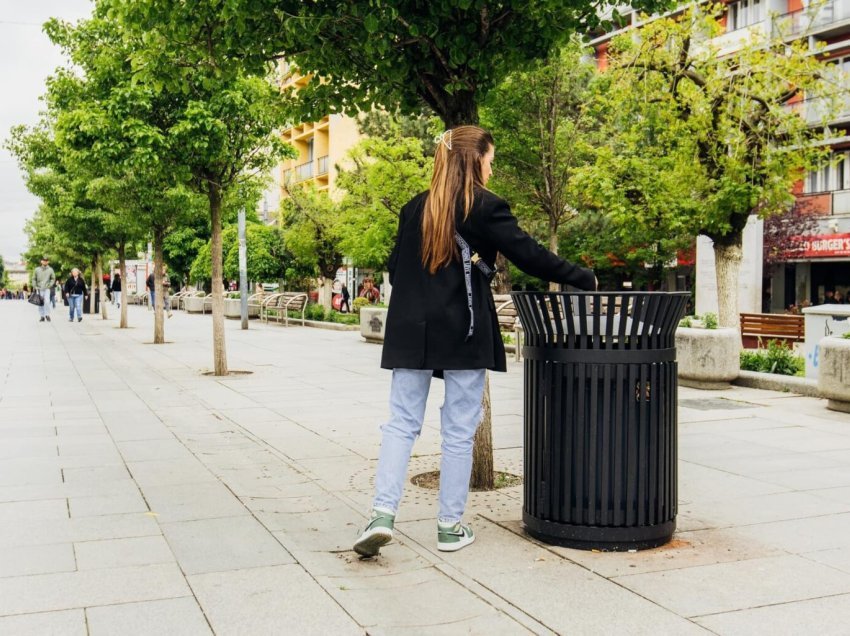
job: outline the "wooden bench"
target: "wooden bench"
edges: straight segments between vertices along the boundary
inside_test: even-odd
[[[493,295],[500,332],[511,333],[514,337],[515,355],[515,360],[519,361],[521,357],[522,335],[522,329],[512,297],[508,294],[495,294]]]
[[[744,348],[758,348],[765,345],[771,339],[791,345],[804,341],[804,316],[787,314],[758,314],[740,313],[742,339]]]
[[[271,318],[279,322],[282,320],[285,326],[288,326],[289,312],[301,312],[301,325],[305,326],[305,314],[306,308],[309,298],[306,293],[292,292],[284,292],[270,295],[263,300],[260,312],[260,319],[266,322]]]

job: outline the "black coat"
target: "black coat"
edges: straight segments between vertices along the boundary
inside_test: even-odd
[[[506,371],[506,360],[492,294],[486,278],[476,267],[472,267],[474,334],[467,342],[469,314],[462,261],[457,259],[431,276],[421,262],[421,234],[422,211],[426,193],[421,193],[406,204],[401,211],[397,240],[388,264],[392,293],[388,312],[381,366],[387,368],[434,369],[486,369]],[[507,203],[489,191],[477,191],[470,216],[464,222],[459,209],[457,230],[486,263],[493,266],[498,252],[502,253],[517,266],[528,274],[550,281],[569,284],[584,290],[595,289],[594,271],[567,262],[547,250],[520,228]]]
[[[74,295],[86,295],[87,291],[85,282],[82,276],[79,276],[75,281],[72,275],[67,280],[64,287],[64,292],[67,296]]]

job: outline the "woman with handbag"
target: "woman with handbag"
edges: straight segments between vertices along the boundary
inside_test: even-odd
[[[521,229],[506,202],[486,189],[495,149],[493,137],[478,126],[459,126],[438,137],[430,190],[415,197],[401,209],[397,239],[387,266],[393,291],[387,319],[381,367],[393,370],[390,395],[390,419],[383,427],[371,518],[353,547],[361,556],[374,556],[390,540],[413,445],[420,432],[432,376],[445,379],[445,399],[441,411],[442,452],[441,457],[437,549],[454,552],[474,542],[472,528],[462,523],[471,474],[473,437],[480,421],[486,369],[506,372],[506,360],[490,285],[499,251],[529,275],[590,290],[597,288],[593,271],[569,263],[548,251]]]

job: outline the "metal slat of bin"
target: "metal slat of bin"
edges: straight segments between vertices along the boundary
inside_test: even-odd
[[[513,294],[518,315],[526,333],[525,360],[525,496],[523,516],[528,531],[544,541],[577,547],[612,550],[652,547],[668,541],[675,527],[676,503],[676,373],[674,331],[689,296],[685,293],[544,293],[518,292]]]

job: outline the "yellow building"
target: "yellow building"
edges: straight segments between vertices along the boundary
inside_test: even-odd
[[[359,142],[362,137],[359,132],[356,119],[344,115],[327,115],[316,122],[300,123],[285,130],[281,133],[283,141],[292,144],[299,153],[298,158],[284,161],[280,166],[281,178],[281,197],[286,198],[285,184],[312,182],[319,191],[326,191],[332,196],[336,195],[335,183],[338,172],[336,166],[344,162],[348,151]],[[281,90],[304,87],[311,80],[311,76],[303,76],[287,63],[282,62],[280,67],[282,79]]]

